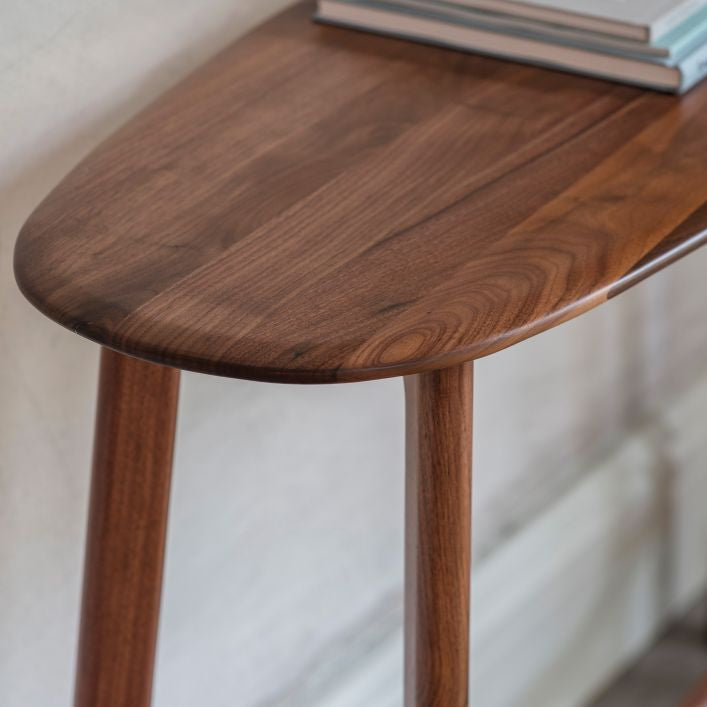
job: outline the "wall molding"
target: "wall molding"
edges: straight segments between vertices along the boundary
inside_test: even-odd
[[[667,621],[685,611],[707,586],[707,438],[698,420],[707,420],[707,377],[630,435],[621,446],[553,505],[475,566],[473,582],[472,675],[471,703],[483,707],[579,707],[589,701],[646,648]],[[373,624],[362,628],[358,640],[363,647],[351,669],[342,675],[340,661],[333,661],[339,678],[319,679],[319,689],[290,689],[285,700],[274,700],[267,705],[333,707],[395,707],[401,704],[402,638],[400,628],[402,597],[396,588],[381,604],[383,614],[369,617]],[[320,677],[332,673],[322,664],[317,671]],[[347,641],[349,658],[356,652],[354,643]],[[330,654],[336,655],[339,649],[333,645]]]

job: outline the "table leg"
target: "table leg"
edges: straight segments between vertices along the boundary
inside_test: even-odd
[[[406,395],[406,460],[405,613],[405,707],[466,707],[468,702],[471,512],[472,364],[468,363],[450,368],[407,377],[405,381]]]
[[[179,381],[179,371],[102,349],[88,529],[75,701],[76,707],[146,707],[150,704],[159,610]]]

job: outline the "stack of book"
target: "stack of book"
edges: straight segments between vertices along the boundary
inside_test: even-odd
[[[707,0],[445,0],[319,0],[317,18],[329,23],[526,62],[679,93],[689,90],[707,74]]]

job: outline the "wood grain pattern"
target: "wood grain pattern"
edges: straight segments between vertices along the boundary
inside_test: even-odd
[[[102,353],[94,454],[75,703],[76,707],[148,707],[150,702],[160,600],[171,469],[180,371],[138,360],[104,349]]]
[[[450,368],[406,377],[406,466],[405,603],[405,707],[466,707],[468,702],[471,523],[472,363],[466,363]]]
[[[261,380],[306,383],[351,381],[409,374],[453,365],[492,353],[586,311],[707,241],[707,83],[681,98],[511,63],[312,24],[313,3],[304,1],[287,10],[229,48],[155,102],[86,158],[35,211],[21,232],[15,255],[16,278],[25,295],[50,318],[101,344],[148,360],[203,372]]]

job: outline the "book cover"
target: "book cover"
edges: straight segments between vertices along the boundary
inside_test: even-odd
[[[675,28],[691,15],[707,5],[707,0],[590,0],[497,0],[454,0],[459,4],[490,11],[519,16],[636,39],[640,41],[653,41]]]
[[[342,0],[320,0],[317,18],[323,21],[393,36],[559,69],[674,92],[684,91],[696,84],[707,71],[707,43],[698,47],[676,65],[660,59],[646,60],[557,43],[551,43],[533,38],[484,30],[477,27],[449,23],[429,13],[400,13],[394,6],[383,3],[367,3]]]
[[[707,6],[657,41],[650,43],[523,18],[477,10],[436,0],[371,0],[339,0],[353,5],[388,6],[391,10],[397,8],[399,12],[430,14],[438,19],[488,30],[523,36],[595,50],[648,59],[664,59],[673,62],[679,61],[698,45],[707,40]]]

